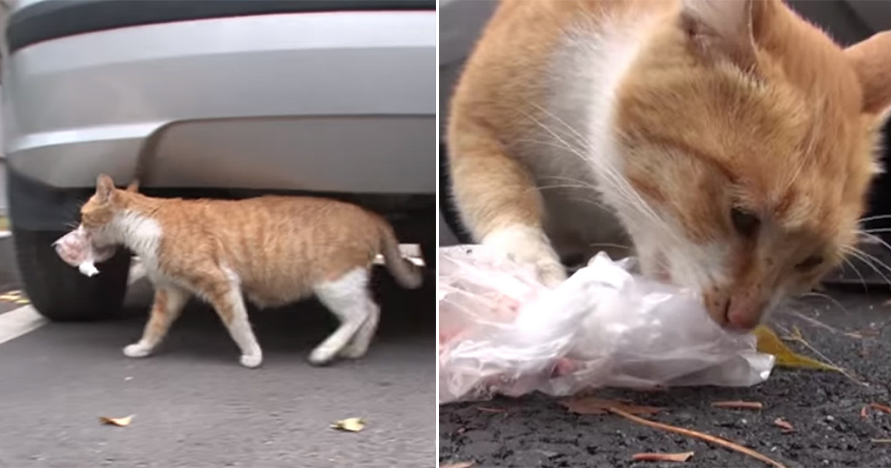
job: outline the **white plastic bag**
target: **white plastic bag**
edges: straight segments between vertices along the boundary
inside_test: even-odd
[[[481,246],[440,247],[438,297],[440,308],[440,403],[491,398],[496,394],[517,396],[536,391],[555,396],[567,396],[585,389],[604,387],[645,388],[695,385],[750,386],[767,380],[773,367],[774,356],[756,352],[756,338],[750,334],[731,333],[720,328],[709,317],[695,294],[645,279],[630,272],[631,260],[614,262],[603,252],[553,291],[538,282],[531,272]]]
[[[53,243],[55,249],[60,258],[68,264],[77,267],[82,274],[91,277],[99,273],[98,269],[95,267],[95,263],[104,261],[110,258],[114,255],[116,248],[112,246],[103,247],[99,248],[93,245],[91,234],[82,225],[75,229]]]

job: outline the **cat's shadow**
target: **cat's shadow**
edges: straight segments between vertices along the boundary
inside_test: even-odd
[[[398,347],[411,345],[420,341],[429,342],[432,356],[436,324],[435,284],[430,276],[419,290],[405,290],[396,285],[390,277],[377,270],[373,278],[374,296],[381,308],[381,320],[378,332],[371,349],[381,346]],[[282,355],[303,359],[337,327],[336,319],[316,299],[309,299],[285,307],[261,310],[249,304],[251,324],[267,358]],[[210,306],[197,299],[191,299],[164,342],[155,352],[155,356],[174,355],[185,358],[218,361],[231,361],[238,349]],[[133,342],[138,339],[147,318],[152,296],[151,285],[142,280],[132,286],[125,304],[123,321],[118,323],[120,332]]]

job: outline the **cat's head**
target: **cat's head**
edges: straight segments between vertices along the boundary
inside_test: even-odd
[[[112,179],[108,175],[102,174],[97,177],[96,191],[80,209],[81,225],[92,234],[100,242],[103,236],[119,214],[125,209],[120,190],[116,188]]]
[[[625,186],[611,195],[633,238],[645,273],[700,291],[710,315],[722,325],[743,329],[755,327],[784,296],[806,292],[855,248],[869,184],[881,170],[877,160],[879,132],[891,102],[891,33],[883,33],[844,49],[833,43],[825,34],[801,20],[778,0],[682,0],[676,15],[656,32],[629,70],[617,94],[615,138],[623,157],[620,169]]]

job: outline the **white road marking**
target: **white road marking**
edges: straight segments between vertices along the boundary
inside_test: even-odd
[[[47,319],[41,315],[31,306],[25,306],[0,315],[0,344],[4,343],[35,330],[47,323]]]

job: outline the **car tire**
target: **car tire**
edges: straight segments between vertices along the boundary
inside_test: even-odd
[[[435,241],[432,242],[428,241],[420,244],[421,253],[425,267],[431,274],[435,276],[437,259],[437,247]]]
[[[36,310],[51,321],[90,321],[114,318],[120,314],[127,287],[131,255],[123,247],[110,259],[96,266],[101,272],[93,277],[87,277],[60,259],[51,244],[66,233],[51,231],[31,231],[13,228],[13,238],[19,269],[25,292]]]

